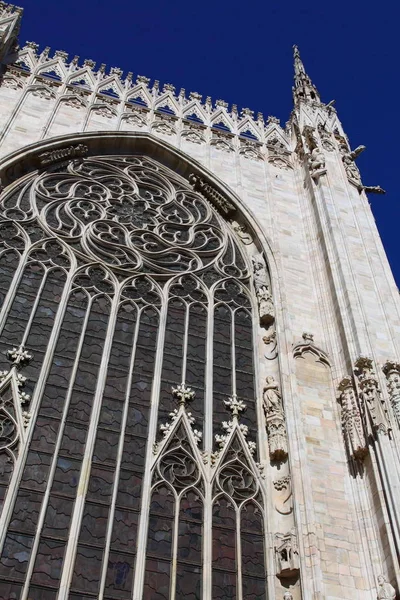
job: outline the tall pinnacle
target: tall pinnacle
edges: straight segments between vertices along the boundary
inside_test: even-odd
[[[294,77],[295,85],[293,89],[293,93],[295,105],[297,105],[302,101],[308,102],[313,101],[321,102],[318,91],[307,74],[303,65],[297,45],[293,45],[294,57],[294,69],[295,73]]]

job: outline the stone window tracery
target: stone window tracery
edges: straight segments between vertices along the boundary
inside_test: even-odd
[[[0,201],[0,268],[1,274],[0,369],[10,368],[5,355],[11,347],[27,349],[34,357],[22,370],[30,400],[31,419],[17,446],[6,418],[0,413],[0,455],[3,475],[0,486],[4,504],[0,565],[0,580],[23,600],[44,598],[121,600],[133,598],[212,600],[252,597],[266,599],[265,502],[256,463],[257,420],[254,361],[253,300],[250,287],[251,269],[231,229],[211,205],[182,178],[150,158],[140,156],[106,156],[60,163],[18,183]],[[11,450],[17,458],[12,464],[8,459]]]

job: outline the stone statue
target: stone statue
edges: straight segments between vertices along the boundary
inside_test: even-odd
[[[288,591],[286,591],[283,596],[283,600],[293,600],[293,595]]]
[[[357,183],[361,183],[361,179],[358,167],[356,165],[354,162],[354,159],[351,152],[345,151],[347,152],[343,154],[342,159],[347,176],[350,179]]]
[[[315,147],[309,156],[308,160],[310,173],[313,178],[319,175],[323,174],[325,167],[325,157],[322,151],[317,147]]]
[[[395,600],[396,596],[396,592],[394,587],[386,580],[385,576],[381,575],[378,578],[378,582],[379,588],[377,598],[379,600]]]
[[[268,376],[264,387],[263,398],[263,406],[266,417],[266,421],[270,456],[272,460],[284,460],[287,456],[288,452],[284,410],[283,411],[282,397],[277,383],[272,376]]]
[[[356,361],[355,366],[355,373],[359,381],[360,393],[360,398],[363,404],[369,419],[369,424],[373,432],[377,432],[387,434],[390,427],[385,405],[381,395],[374,369],[372,359],[361,355]]]
[[[398,426],[400,427],[400,363],[393,361],[387,361],[383,367],[383,372],[385,373],[387,380],[387,386],[389,394],[390,401],[393,409],[394,414],[396,418]]]
[[[260,290],[267,289],[268,291],[268,276],[266,268],[265,263],[261,255],[256,255],[252,257],[253,267],[253,279],[256,292]]]
[[[266,380],[266,384],[264,387],[263,399],[264,401],[264,408],[266,415],[277,414],[283,414],[282,399],[278,384],[275,380],[273,376],[267,376]]]
[[[275,312],[271,292],[270,294],[268,283],[268,276],[264,260],[261,255],[252,256],[253,268],[253,280],[259,307],[259,317],[261,326],[268,327],[275,321]]]

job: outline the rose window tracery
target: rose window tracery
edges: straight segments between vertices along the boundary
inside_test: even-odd
[[[136,598],[211,600],[240,597],[266,598],[264,532],[267,528],[259,477],[256,442],[260,426],[257,419],[254,361],[253,309],[256,304],[251,287],[251,267],[235,233],[211,204],[182,177],[147,156],[98,156],[56,164],[14,184],[0,196],[0,301],[0,370],[7,368],[6,350],[27,346],[35,358],[23,367],[28,376],[26,392],[31,398],[24,431],[8,410],[5,395],[0,408],[0,465],[5,475],[0,483],[0,495],[5,503],[0,534],[0,587],[13,580],[7,591],[34,600],[63,594],[70,599],[130,600]],[[247,407],[239,425],[225,413],[228,402]],[[6,448],[21,458],[14,465],[7,461]],[[176,406],[179,393],[189,405]]]

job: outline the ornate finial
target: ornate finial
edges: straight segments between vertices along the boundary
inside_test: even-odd
[[[177,386],[176,388],[172,388],[172,392],[175,398],[178,400],[179,406],[185,406],[187,402],[191,401],[195,397],[195,392],[188,387],[186,387],[184,381],[182,384]]]
[[[21,344],[18,348],[14,347],[10,350],[7,351],[7,356],[13,365],[18,367],[19,366],[28,363],[33,357]]]
[[[232,416],[238,418],[240,413],[246,409],[246,406],[242,400],[238,400],[236,395],[233,395],[232,398],[227,399],[229,400],[224,400],[224,403],[232,413]]]
[[[297,106],[301,101],[306,101],[310,102],[315,101],[320,102],[319,94],[316,88],[307,74],[305,70],[304,65],[301,59],[298,47],[294,44],[293,48],[294,58],[294,66],[295,76],[294,74],[295,85],[293,89],[294,101]]]

